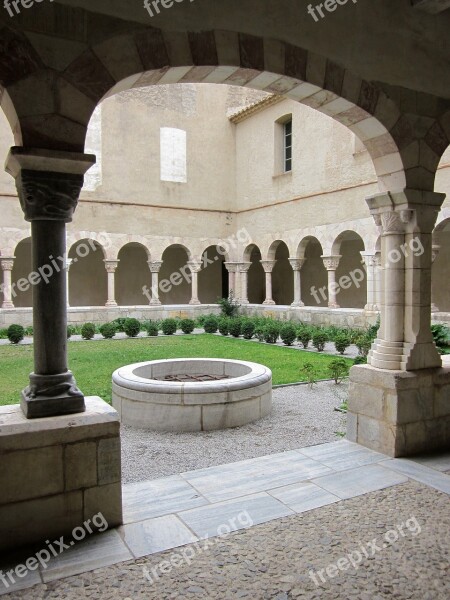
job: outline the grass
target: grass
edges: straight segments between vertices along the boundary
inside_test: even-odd
[[[96,395],[102,397],[107,402],[111,403],[111,376],[113,371],[122,366],[143,361],[169,358],[202,357],[240,359],[264,364],[272,370],[274,385],[305,381],[305,376],[299,371],[306,362],[314,364],[318,379],[329,379],[330,375],[327,366],[336,357],[328,355],[236,339],[204,334],[154,338],[69,342],[68,347],[70,367],[76,378],[78,386],[87,395]],[[20,390],[25,386],[33,366],[33,347],[29,345],[1,345],[0,350],[0,405],[19,403]]]

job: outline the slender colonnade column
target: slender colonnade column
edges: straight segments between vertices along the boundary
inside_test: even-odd
[[[3,298],[2,308],[7,309],[14,308],[14,304],[12,300],[11,276],[14,263],[14,257],[0,257],[0,263],[3,273]]]
[[[163,263],[163,261],[148,261],[148,265],[151,273],[151,296],[150,305],[161,305],[161,302],[159,298],[159,273]]]
[[[302,301],[301,274],[301,270],[306,260],[307,259],[289,259],[289,261],[293,270],[294,282],[294,301],[291,306],[294,307],[303,307],[304,303]]]
[[[249,304],[248,295],[248,272],[252,263],[250,262],[239,263],[238,270],[240,277],[240,291],[241,289],[240,300],[241,304]]]
[[[261,264],[263,267],[265,273],[265,277],[266,297],[263,303],[265,305],[276,305],[273,299],[272,286],[272,273],[276,263],[276,260],[260,260]]]
[[[200,305],[201,303],[198,297],[198,274],[202,267],[202,263],[195,261],[189,261],[187,264],[191,272],[191,284],[192,290],[191,295],[191,299],[189,303],[191,305]]]
[[[339,265],[341,257],[339,254],[334,256],[322,256],[323,262],[328,274],[328,307],[334,309],[341,308],[337,302],[336,293],[337,288],[336,285],[336,271]]]
[[[107,290],[108,297],[105,306],[110,307],[116,307],[117,303],[115,297],[115,274],[120,260],[114,260],[104,259],[105,267],[107,274]]]

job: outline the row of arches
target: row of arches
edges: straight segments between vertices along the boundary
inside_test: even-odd
[[[115,302],[121,306],[145,305],[149,302],[143,290],[150,285],[150,252],[143,244],[132,242],[125,245],[118,251],[117,260],[107,260],[105,250],[99,242],[91,239],[81,239],[70,247],[68,254],[68,298],[70,307],[104,306],[108,299],[108,280],[104,262],[113,263],[115,296]],[[286,241],[278,240],[271,244],[265,256],[257,243],[248,244],[240,260],[249,265],[247,275],[247,297],[250,304],[262,304],[266,299],[266,274],[263,263],[271,263],[272,298],[276,305],[291,305],[294,301],[294,278],[289,249]],[[339,307],[362,309],[367,305],[367,276],[362,255],[367,249],[367,245],[359,234],[353,231],[345,231],[339,235],[332,247],[333,253],[341,257],[335,273],[336,281],[356,270],[361,270],[366,274],[358,286],[339,290]],[[185,267],[192,262],[192,254],[187,247],[181,244],[173,244],[164,250],[158,270],[160,287],[159,298],[163,305],[188,304],[193,299],[190,277],[191,269]],[[324,250],[322,243],[314,235],[302,239],[297,255],[304,259],[301,274],[302,287],[301,300],[304,305],[320,307],[327,306],[329,298],[327,293],[316,291],[326,289],[328,282],[327,270],[323,260]],[[217,252],[217,246],[210,246],[204,251],[198,273],[198,300],[203,304],[215,303],[219,297],[227,296],[230,290],[229,273],[225,263],[230,259],[225,252]],[[449,281],[448,266],[450,262],[450,218],[440,223],[435,233],[433,276],[433,297],[435,309],[445,312],[450,312],[450,293],[445,282]],[[31,238],[26,238],[16,246],[11,278],[13,285],[13,303],[16,308],[32,306],[32,286],[23,291],[13,284],[28,277],[31,270]],[[164,286],[163,282],[169,282],[174,273],[182,273],[175,285]],[[377,243],[375,250],[380,251]]]

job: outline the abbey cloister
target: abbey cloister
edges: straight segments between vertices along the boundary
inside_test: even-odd
[[[67,324],[105,323],[122,316],[150,320],[219,313],[218,299],[234,294],[244,314],[267,315],[309,323],[364,328],[379,322],[379,330],[365,364],[355,364],[350,371],[345,447],[379,462],[366,477],[383,483],[360,494],[410,482],[407,457],[450,449],[450,370],[434,343],[430,323],[450,323],[450,92],[448,38],[450,15],[448,0],[327,0],[316,7],[296,0],[214,0],[139,2],[112,0],[6,1],[0,17],[0,152],[6,163],[0,180],[0,329],[16,324],[33,327],[32,371],[17,389],[17,403],[0,406],[0,550],[62,537],[96,514],[103,514],[110,529],[124,524],[120,415],[103,399],[77,383],[77,361],[68,359]],[[441,473],[434,490],[448,491],[448,476]],[[321,463],[320,475],[342,476]],[[167,526],[152,522],[156,539]],[[117,562],[138,558],[127,550]],[[299,451],[290,457],[296,471]],[[194,541],[190,532],[178,545]],[[98,366],[94,356],[91,368],[94,377]],[[177,486],[189,485],[177,474]],[[324,597],[379,597],[334,595]]]

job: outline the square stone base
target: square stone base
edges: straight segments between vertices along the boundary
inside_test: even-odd
[[[376,369],[368,365],[353,366],[350,372],[350,390],[348,412],[347,439],[393,457],[407,456],[450,448],[450,367],[429,369],[411,372]]]
[[[115,410],[98,397],[90,397],[86,399],[86,413],[30,420],[26,419],[18,405],[0,407],[0,551],[59,538],[63,535],[70,535],[74,528],[83,524],[100,512],[110,528],[122,524],[120,429],[119,419]]]

